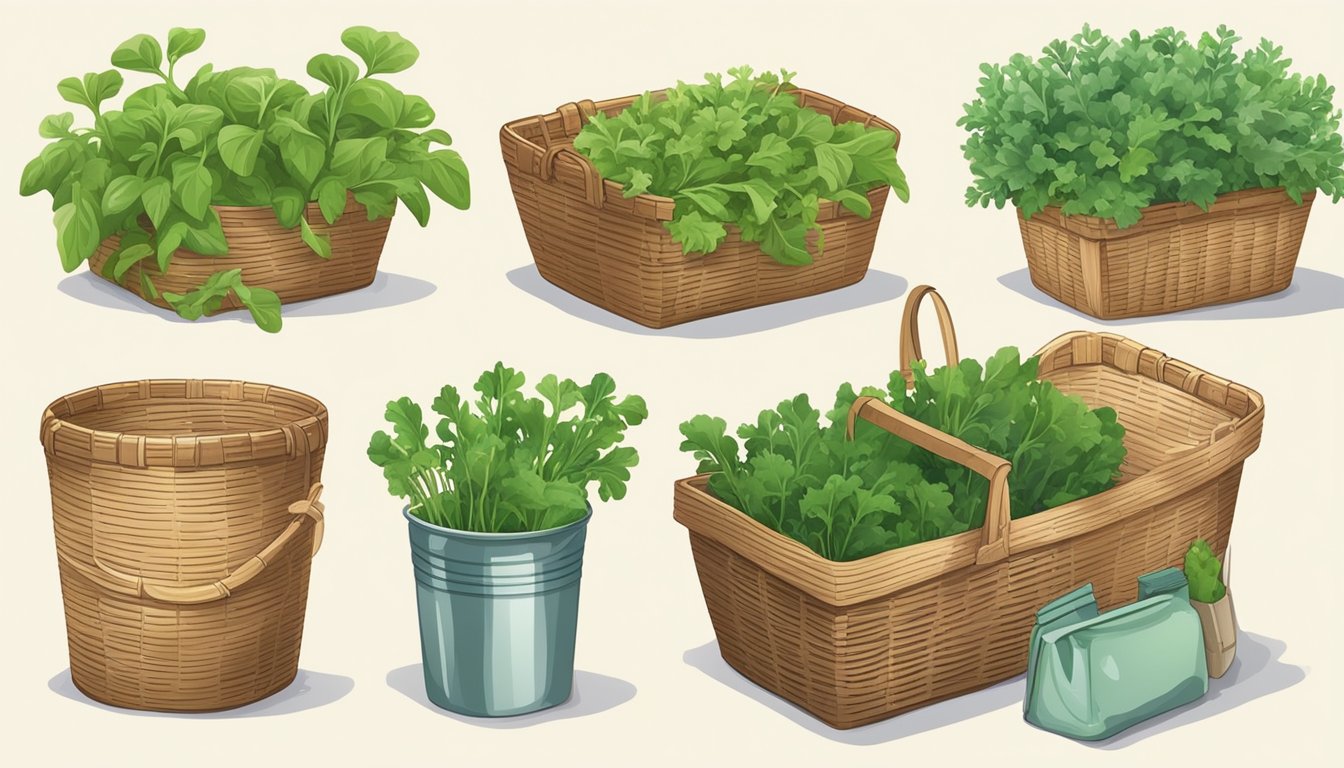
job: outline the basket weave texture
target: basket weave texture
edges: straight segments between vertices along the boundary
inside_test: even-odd
[[[1032,282],[1042,291],[1069,306],[1102,320],[1162,314],[1204,306],[1240,301],[1281,291],[1290,286],[1315,191],[1304,195],[1300,206],[1278,188],[1240,191],[1219,196],[1207,212],[1192,203],[1168,203],[1144,208],[1139,223],[1121,230],[1113,222],[1088,215],[1062,216],[1058,207],[1047,208],[1028,219],[1018,212],[1019,224]]]
[[[327,434],[327,410],[312,397],[280,388],[237,381],[155,380],[105,385],[71,394],[52,403],[41,418],[41,437],[48,463],[54,525],[73,681],[89,697],[119,707],[167,711],[211,711],[248,704],[286,687],[297,673],[311,560],[322,538],[321,470]]]
[[[317,204],[310,202],[303,213],[314,233],[330,239],[332,258],[323,260],[301,238],[299,227],[286,229],[280,225],[271,206],[213,206],[219,214],[229,253],[221,256],[203,256],[182,248],[175,252],[166,274],[160,274],[155,266],[146,269],[159,293],[187,294],[216,272],[242,268],[242,279],[246,285],[264,287],[276,292],[284,304],[337,294],[365,287],[373,282],[392,217],[368,221],[367,210],[348,194],[346,209],[333,226],[326,223]],[[141,280],[142,267],[153,262],[152,257],[130,267],[121,283],[125,288],[159,307],[172,308],[161,296],[151,298],[144,293]],[[119,245],[119,234],[107,238],[88,261],[92,273],[110,280],[102,270]],[[240,310],[243,306],[231,292],[218,311]]]
[[[989,506],[984,528],[848,562],[830,562],[799,543],[769,529],[707,493],[705,475],[676,482],[673,517],[689,529],[691,548],[706,603],[723,658],[743,675],[837,728],[856,727],[1005,680],[1024,671],[1035,610],[1057,595],[1090,581],[1103,609],[1134,600],[1138,575],[1180,563],[1191,540],[1204,537],[1219,553],[1226,549],[1244,460],[1259,446],[1264,406],[1259,394],[1115,334],[1074,332],[1052,341],[1041,350],[1040,375],[1094,407],[1113,406],[1126,428],[1127,455],[1120,482],[1108,491],[1027,517],[1009,520],[1010,464],[869,399],[857,401],[849,419],[864,418],[990,478]],[[909,321],[903,329],[903,370],[919,354]],[[907,318],[926,288],[913,291]]]
[[[567,103],[551,113],[504,124],[500,137],[503,156],[526,238],[541,277],[575,296],[648,327],[661,328],[701,318],[838,289],[862,280],[867,271],[889,189],[885,184],[867,192],[873,214],[865,220],[831,201],[822,201],[818,221],[824,233],[824,254],[815,257],[814,239],[808,238],[815,262],[801,266],[782,265],[760,252],[756,244],[742,242],[735,227],[714,253],[685,255],[663,225],[674,217],[674,200],[648,193],[625,199],[621,184],[601,178],[593,164],[573,149],[573,141],[589,117],[599,112],[616,115],[637,98],[633,96],[597,102],[587,101]],[[892,131],[900,142],[898,130],[875,116],[818,93],[797,88],[798,103],[841,123],[854,121]]]

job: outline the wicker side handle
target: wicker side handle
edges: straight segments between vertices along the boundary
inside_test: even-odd
[[[576,162],[582,173],[585,200],[594,207],[601,207],[606,199],[603,180],[594,165],[585,157],[572,148],[572,139],[597,111],[596,104],[589,99],[578,102],[569,102],[557,108],[554,114],[559,116],[566,141],[554,144],[546,128],[544,116],[539,116],[540,134],[545,146],[538,170],[539,177],[547,182],[556,176],[556,163],[561,155],[566,155]]]
[[[276,539],[242,565],[227,576],[211,583],[198,585],[155,585],[146,583],[141,577],[120,572],[95,558],[92,566],[82,563],[58,549],[58,558],[62,564],[73,569],[94,583],[116,593],[174,604],[193,604],[206,603],[225,598],[260,574],[271,561],[295,538],[307,519],[311,518],[314,526],[312,555],[316,555],[321,545],[324,532],[324,506],[319,500],[322,489],[321,483],[316,483],[311,487],[308,498],[290,504],[288,511],[295,517]]]
[[[924,424],[872,397],[859,397],[848,412],[847,435],[852,440],[857,419],[862,418],[913,444],[944,458],[955,462],[986,478],[989,482],[988,502],[980,547],[976,557],[976,564],[990,564],[1006,558],[1009,553],[1010,500],[1007,479],[1011,466],[1010,462]]]
[[[900,370],[909,387],[913,382],[911,365],[914,361],[924,359],[921,347],[918,325],[918,311],[923,300],[926,296],[931,299],[936,311],[947,364],[956,365],[960,360],[957,347],[956,336],[950,313],[943,299],[931,285],[919,285],[909,292],[904,309],[899,337],[900,341]]]

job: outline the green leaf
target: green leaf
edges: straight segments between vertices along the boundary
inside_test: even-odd
[[[369,181],[388,177],[392,165],[387,160],[388,143],[386,138],[379,136],[374,137],[345,139],[337,141],[333,149],[329,167],[332,174],[341,177],[348,186],[352,187]]]
[[[190,158],[184,163],[174,165],[172,186],[173,198],[187,214],[196,219],[200,219],[205,216],[210,204],[213,181],[212,175],[208,169]]]
[[[282,164],[305,186],[311,185],[323,167],[326,161],[326,148],[322,139],[292,118],[283,116],[277,118],[268,129],[267,134],[279,148]]]
[[[170,63],[175,62],[180,58],[201,48],[205,39],[205,30],[198,28],[190,28],[174,27],[169,31],[167,43],[167,58]]]
[[[399,72],[408,69],[418,60],[419,52],[415,46],[400,35],[394,32],[381,32],[366,26],[357,26],[346,29],[341,36],[341,42],[365,63],[368,75]]]
[[[853,171],[853,164],[849,155],[834,146],[827,144],[820,144],[815,149],[817,168],[821,178],[825,183],[827,191],[833,193],[845,188]]]
[[[345,185],[340,179],[329,177],[317,184],[316,193],[319,206],[324,218],[328,224],[334,224],[341,216],[347,205],[347,190]]]
[[[279,223],[287,229],[297,226],[306,208],[307,202],[306,196],[299,190],[292,187],[279,187],[272,192],[271,203]]]
[[[396,185],[397,196],[406,206],[422,227],[428,224],[430,213],[430,204],[424,188],[418,180],[413,179]]]
[[[160,273],[166,273],[173,257],[178,249],[182,246],[184,233],[187,227],[187,223],[178,221],[156,234],[156,253],[157,265]]]
[[[114,278],[119,284],[128,270],[138,262],[152,255],[155,251],[148,244],[140,243],[123,248],[117,256],[113,273]]]
[[[150,73],[158,73],[162,62],[163,54],[159,42],[152,37],[144,34],[137,34],[120,45],[114,50],[111,56],[111,63],[115,66],[127,70]]]
[[[722,223],[705,219],[699,212],[691,212],[664,224],[674,241],[680,243],[684,254],[698,253],[703,254],[711,253],[716,250],[727,234]]]
[[[427,158],[416,164],[417,178],[434,194],[445,202],[462,211],[470,206],[470,187],[467,167],[457,152],[450,149],[441,149],[428,153]]]
[[[71,272],[92,255],[100,243],[98,203],[90,195],[76,191],[73,199],[56,210],[54,220],[57,236],[57,247],[61,260],[62,266],[66,272]]]
[[[123,175],[115,178],[106,186],[101,203],[101,209],[104,216],[113,216],[123,213],[139,200],[143,191],[145,183],[140,177],[132,175]]]
[[[317,255],[324,259],[330,259],[332,255],[330,242],[327,236],[318,234],[313,231],[306,218],[300,218],[300,225],[301,237],[304,243],[308,245]]]
[[[177,139],[184,150],[191,151],[219,132],[223,119],[223,113],[215,106],[192,104],[177,106],[167,117],[165,131],[169,140]]]
[[[1151,151],[1142,147],[1137,147],[1129,150],[1119,162],[1118,168],[1122,182],[1129,182],[1146,174],[1151,164],[1157,160],[1157,156]]]
[[[39,135],[45,138],[59,138],[69,135],[74,119],[73,113],[68,112],[49,115],[42,120],[39,126]]]
[[[154,177],[146,180],[140,193],[140,197],[146,212],[155,226],[161,226],[171,202],[172,190],[168,179],[161,177]]]
[[[381,80],[363,79],[354,83],[349,89],[344,102],[344,113],[363,117],[371,121],[380,128],[389,129],[397,127],[400,121],[405,100],[402,94],[391,85]]]
[[[318,54],[310,59],[307,65],[307,73],[311,76],[339,92],[345,92],[359,77],[358,69],[354,62],[345,56],[326,54]]]
[[[234,290],[242,304],[246,307],[257,326],[268,333],[277,333],[282,329],[281,306],[281,301],[276,293],[263,287],[248,287],[240,281],[234,286]]]
[[[218,137],[218,150],[221,160],[228,169],[241,176],[251,176],[255,168],[258,155],[263,144],[264,135],[262,131],[243,125],[228,125],[220,129]]]
[[[99,73],[86,73],[82,79],[72,77],[61,80],[57,86],[59,94],[66,101],[88,107],[97,114],[99,105],[119,92],[123,82],[122,75],[113,69]]]

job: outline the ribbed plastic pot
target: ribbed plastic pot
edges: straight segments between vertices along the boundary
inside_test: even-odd
[[[466,715],[490,717],[510,716],[538,711],[563,703],[571,694],[581,572],[590,507],[583,519],[562,527],[536,532],[492,534],[461,531],[432,525],[403,511],[408,523],[417,595],[425,685],[428,699],[440,708]]]

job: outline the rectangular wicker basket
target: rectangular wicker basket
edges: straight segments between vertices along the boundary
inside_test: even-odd
[[[1240,301],[1285,290],[1291,283],[1314,192],[1305,194],[1300,206],[1278,188],[1245,190],[1219,196],[1207,212],[1190,203],[1169,203],[1146,207],[1138,224],[1119,230],[1112,221],[1085,215],[1062,216],[1059,207],[1050,207],[1029,218],[1017,213],[1032,282],[1043,292],[1080,311],[1104,320],[1161,314],[1204,306]]]
[[[620,184],[601,178],[592,164],[572,148],[574,138],[593,113],[617,114],[634,100],[632,96],[598,102],[587,101],[565,104],[552,113],[513,121],[502,127],[500,137],[503,156],[527,241],[541,277],[573,295],[648,327],[661,328],[709,316],[825,292],[858,283],[867,272],[889,188],[884,185],[868,192],[873,214],[866,220],[829,201],[823,201],[818,219],[824,233],[824,253],[808,266],[783,266],[761,252],[755,244],[741,242],[734,228],[716,251],[705,255],[686,255],[662,225],[673,218],[673,199],[647,194],[625,199]],[[868,113],[812,91],[794,90],[801,105],[824,114],[836,122],[862,122],[900,135],[894,127]]]
[[[1137,575],[1180,563],[1191,540],[1205,537],[1217,553],[1226,550],[1244,460],[1259,446],[1264,406],[1259,394],[1115,334],[1074,332],[1054,340],[1040,351],[1040,375],[1092,406],[1114,406],[1126,430],[1127,455],[1120,482],[1108,491],[1013,521],[1008,506],[1009,463],[924,425],[873,400],[859,400],[849,418],[862,417],[991,479],[990,500],[984,528],[847,562],[831,562],[710,495],[703,475],[676,482],[673,517],[687,527],[702,590],[723,658],[744,676],[837,728],[855,727],[999,682],[1024,671],[1035,610],[1058,594],[1090,581],[1102,609],[1135,600]]]

